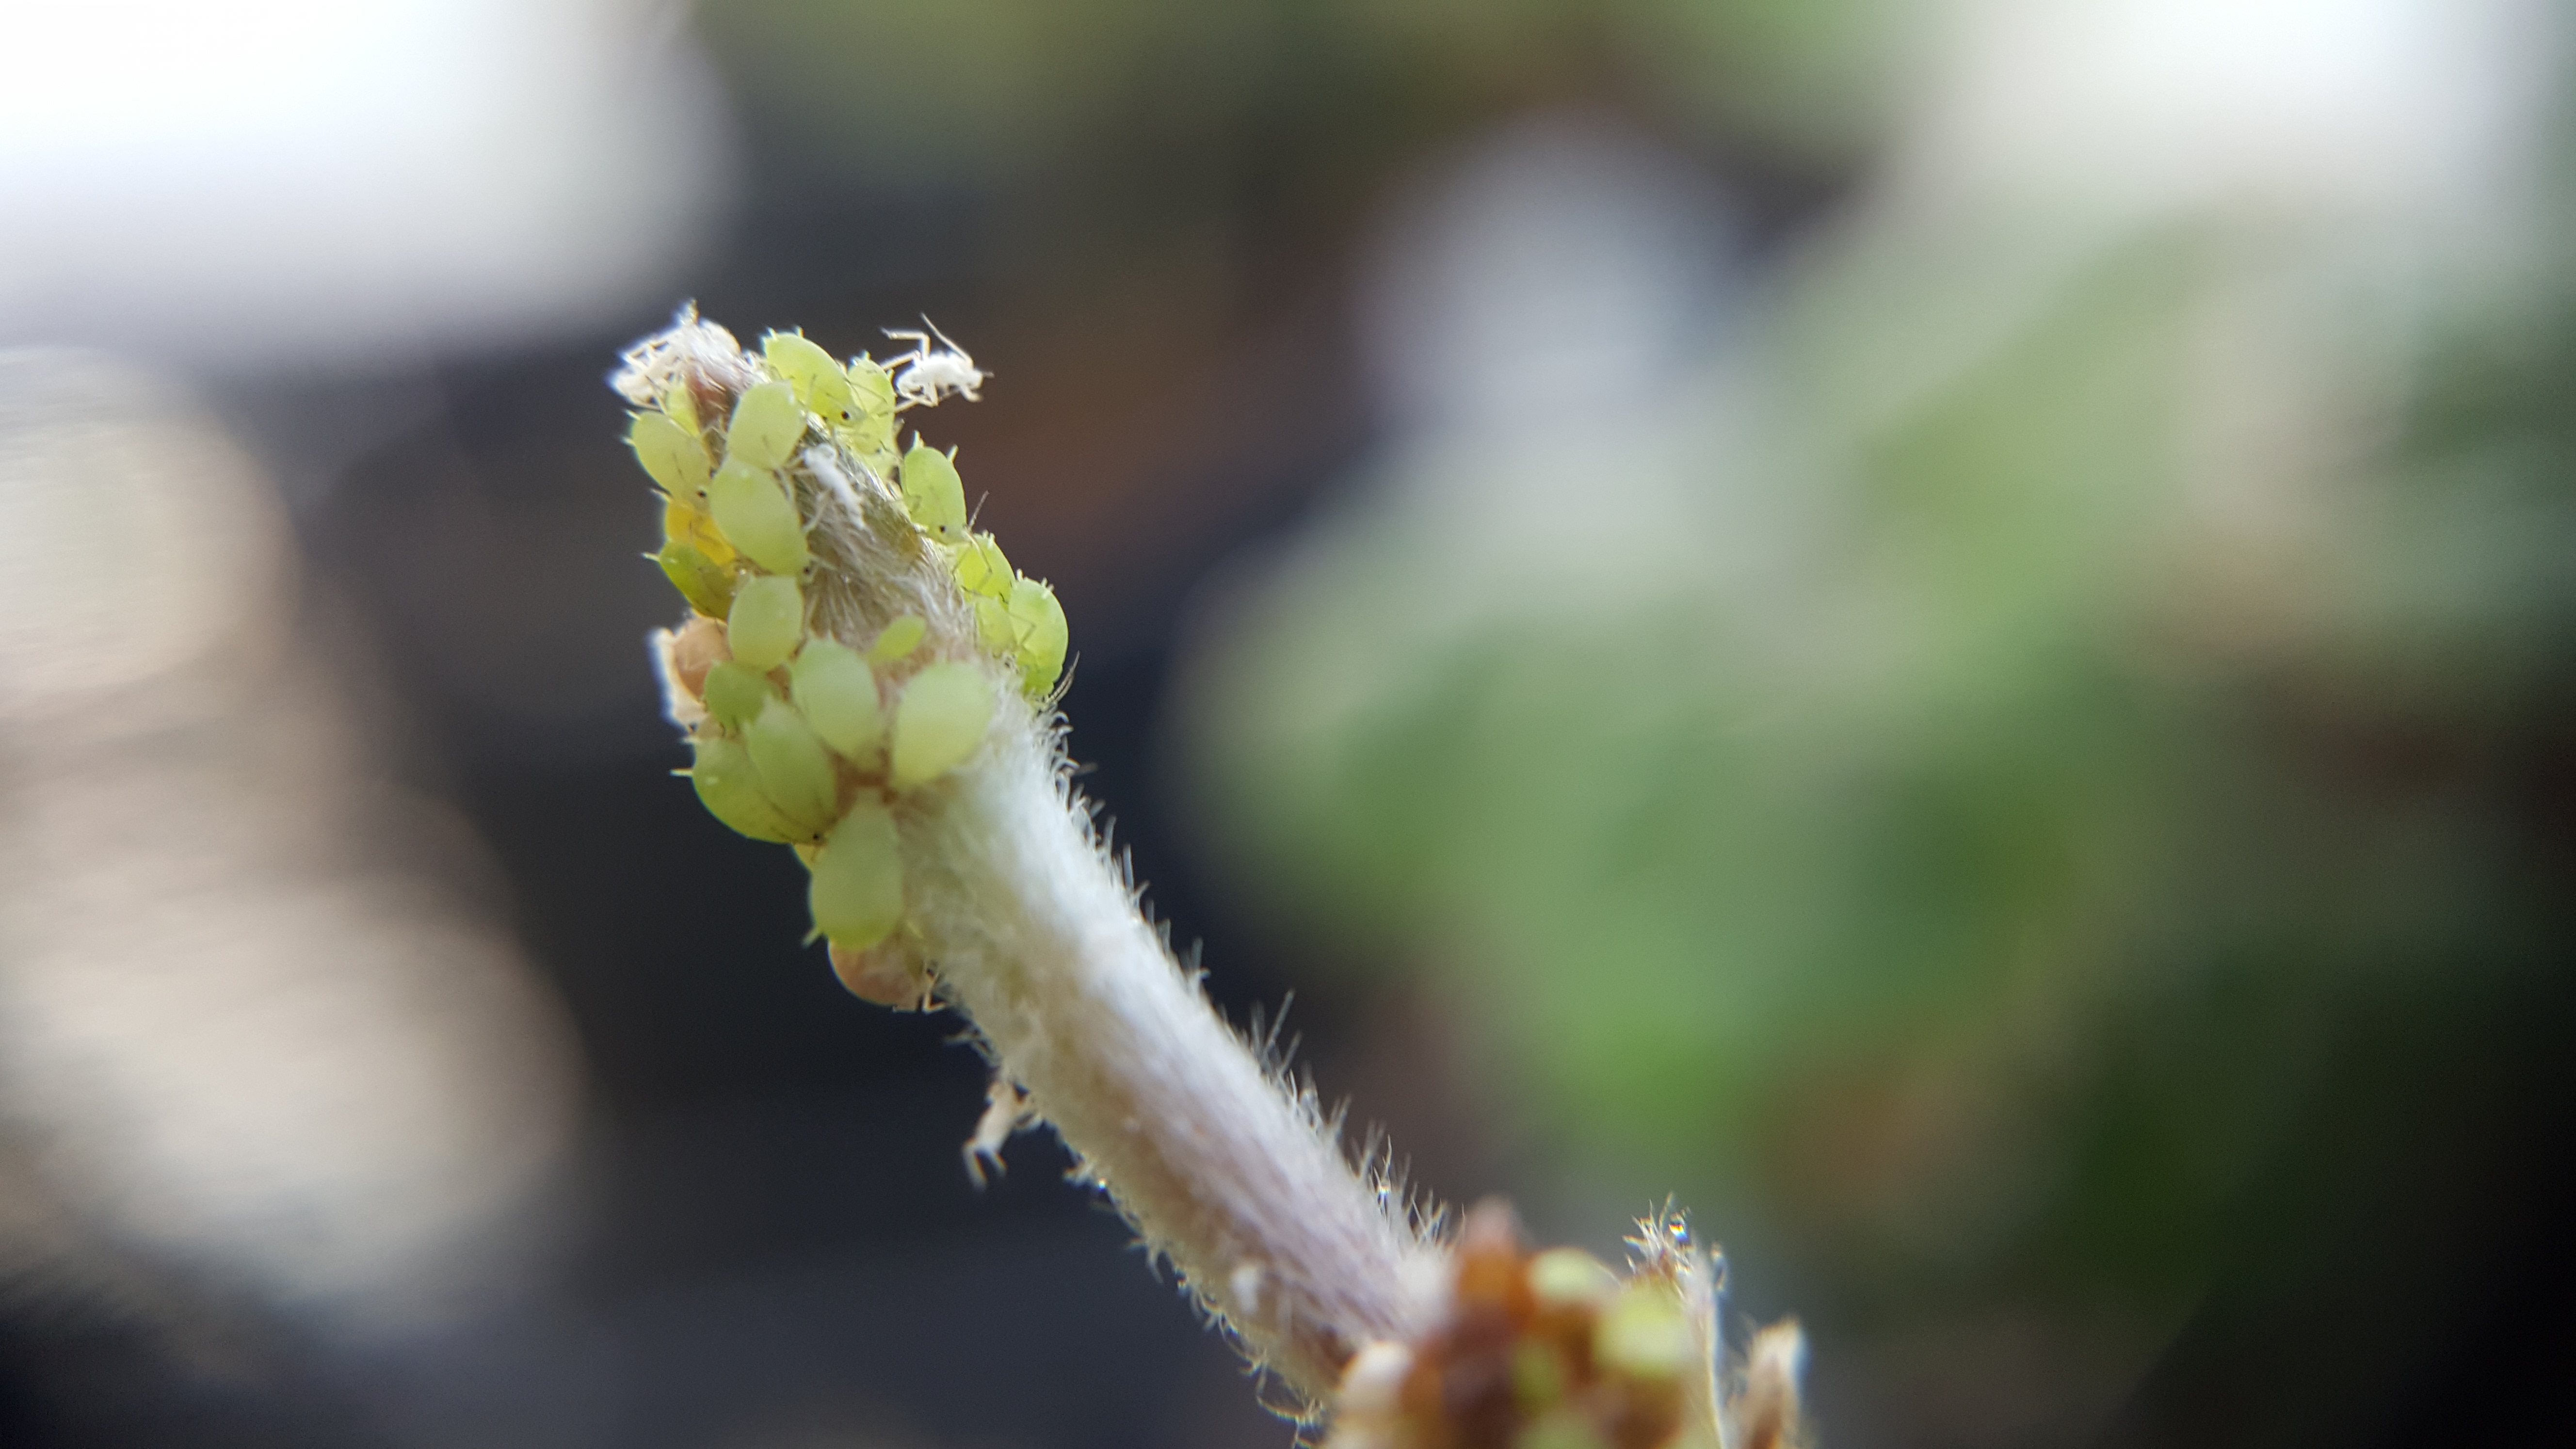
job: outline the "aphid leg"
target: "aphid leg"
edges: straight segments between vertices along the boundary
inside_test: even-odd
[[[916,366],[932,352],[932,337],[922,332],[885,329],[884,334],[891,341],[913,343],[910,350],[882,360],[880,364],[890,373],[902,368]]]

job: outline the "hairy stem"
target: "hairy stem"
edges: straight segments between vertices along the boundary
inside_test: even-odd
[[[1019,1085],[1154,1248],[1173,1262],[1205,1306],[1236,1333],[1253,1356],[1313,1402],[1327,1398],[1350,1354],[1374,1339],[1410,1340],[1436,1316],[1445,1269],[1440,1251],[1419,1237],[1389,1193],[1354,1170],[1309,1098],[1284,1085],[1215,1014],[1195,983],[1180,971],[1069,795],[1051,738],[1005,727],[988,756],[957,776],[954,796],[915,827],[928,834],[914,858],[942,864],[919,879],[918,916],[946,998],[976,1024],[1004,1073]]]
[[[1540,1443],[1596,1449],[1722,1449],[1715,1265],[1675,1213],[1642,1222],[1626,1279],[1573,1249],[1529,1255],[1507,1207],[1493,1201],[1472,1212],[1454,1243],[1435,1240],[1378,1170],[1355,1170],[1316,1104],[1223,1023],[1141,913],[1132,886],[1093,833],[1051,720],[1069,635],[1051,588],[1014,570],[991,535],[975,532],[954,460],[919,441],[897,452],[897,415],[975,392],[985,375],[934,331],[898,359],[841,361],[798,334],[769,334],[757,358],[685,307],[671,329],[632,348],[612,383],[635,407],[628,443],[663,492],[663,567],[692,614],[654,640],[672,719],[690,734],[693,785],[713,815],[744,835],[793,845],[811,873],[808,904],[842,982],[864,998],[902,1007],[936,996],[974,1023],[998,1074],[969,1162],[991,1157],[1024,1114],[1041,1116],[1251,1358],[1295,1390],[1308,1417],[1334,1414],[1329,1449],[1441,1449]],[[1741,1449],[1795,1443],[1798,1337],[1790,1326],[1748,1364]]]

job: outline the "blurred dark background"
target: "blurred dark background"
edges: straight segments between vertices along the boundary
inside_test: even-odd
[[[927,314],[994,373],[983,402],[918,414],[1021,569],[1054,582],[1073,624],[1072,750],[1153,902],[1238,1023],[1286,1010],[1305,1065],[1453,1201],[1507,1191],[1540,1235],[1614,1253],[1627,1219],[1674,1193],[1729,1250],[1739,1318],[1803,1317],[1828,1446],[2401,1444],[2573,1438],[2570,890],[2576,840],[2576,357],[2563,9],[2534,0],[1484,0],[413,3],[350,13],[283,2],[102,17],[38,2],[11,19],[26,81],[0,110],[0,1258],[0,1444],[29,1445],[1208,1446],[1292,1439],[1041,1133],[980,1193],[960,1166],[984,1074],[954,1023],[855,1001],[809,948],[793,862],[712,822],[678,781],[641,640],[675,613],[608,367],[685,298],[744,337],[793,326],[846,355]]]

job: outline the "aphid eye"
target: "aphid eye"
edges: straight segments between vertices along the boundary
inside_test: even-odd
[[[745,580],[736,591],[727,616],[728,645],[734,658],[756,670],[765,671],[783,663],[794,652],[803,632],[803,600],[795,582],[787,577],[765,576]]]
[[[873,752],[883,738],[886,722],[872,669],[857,653],[831,639],[815,638],[800,650],[791,668],[791,695],[810,725],[829,747],[854,762]]]
[[[755,719],[774,696],[774,692],[764,673],[738,661],[725,661],[708,669],[700,694],[708,714],[720,724],[738,732]]]
[[[695,759],[690,773],[696,792],[707,810],[729,828],[755,839],[786,844],[799,834],[764,794],[748,750],[742,742],[710,730],[693,737]]]
[[[868,650],[867,659],[872,664],[881,666],[891,664],[907,656],[921,643],[926,633],[926,623],[920,616],[907,614],[899,617],[889,623]]]
[[[675,499],[693,496],[709,479],[708,456],[698,439],[673,419],[660,412],[636,413],[630,428],[629,443],[647,474]]]
[[[838,778],[823,744],[799,712],[786,701],[771,695],[742,731],[763,792],[789,822],[799,827],[799,838],[814,838],[829,828],[838,807]]]
[[[745,390],[738,401],[726,434],[727,459],[742,459],[760,468],[773,469],[783,466],[793,454],[805,434],[805,415],[790,382],[772,381]]]
[[[898,831],[889,812],[874,800],[861,800],[833,830],[819,853],[810,862],[809,902],[816,932],[846,951],[863,950],[885,939],[901,921],[903,913],[903,874]]]
[[[900,481],[906,507],[916,524],[945,543],[961,543],[966,537],[967,518],[961,482],[952,460],[916,441],[900,463]]]
[[[771,573],[789,575],[800,574],[810,557],[801,518],[775,473],[731,456],[708,483],[705,490],[713,520],[733,546]]]
[[[898,788],[934,780],[975,754],[992,720],[996,700],[989,682],[979,667],[959,660],[928,665],[907,684],[897,704],[893,728],[891,777]]]

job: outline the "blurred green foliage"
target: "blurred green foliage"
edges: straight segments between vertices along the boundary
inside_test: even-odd
[[[742,106],[779,139],[859,173],[956,181],[1023,178],[1084,153],[1163,152],[1169,143],[1241,145],[1325,172],[1357,152],[1399,155],[1461,120],[1537,100],[1619,91],[1682,126],[1819,160],[1850,154],[1881,118],[1888,78],[1914,30],[1897,0],[1251,0],[1216,5],[1174,0],[958,0],[936,5],[809,0],[732,0],[703,10],[702,31],[738,78]]]
[[[2550,891],[2532,872],[2517,773],[2565,718],[2576,566],[2565,279],[2546,271],[2447,279],[2389,329],[2353,328],[2330,282],[2331,225],[2289,242],[2229,213],[2027,239],[2027,217],[1989,216],[1978,246],[1897,215],[1840,228],[1794,265],[1740,349],[1636,414],[1495,440],[1401,442],[1343,506],[1246,590],[1203,649],[1187,722],[1211,838],[1245,890],[1332,954],[1427,971],[1474,1026],[1483,1086],[1585,1176],[1684,1192],[1830,1323],[1891,1328],[2009,1308],[2130,1336],[2106,1351],[2132,1376],[2224,1259],[2232,1208],[2309,1096],[2345,1002],[2392,993],[2474,997],[2497,978],[2546,969]],[[2430,1044],[2463,1065],[2479,1058],[2473,1011]]]

